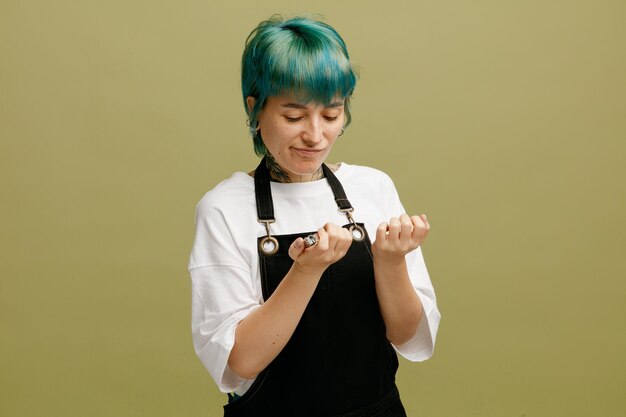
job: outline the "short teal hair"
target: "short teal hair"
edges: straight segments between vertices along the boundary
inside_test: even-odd
[[[296,17],[286,20],[276,14],[268,20],[261,22],[248,36],[242,58],[242,91],[245,110],[248,116],[255,151],[258,156],[265,155],[267,151],[257,128],[258,116],[268,97],[287,92],[294,93],[301,103],[316,102],[327,106],[337,94],[345,100],[344,109],[346,117],[345,126],[349,126],[351,119],[349,101],[356,85],[357,73],[351,61],[344,41],[334,28],[323,22],[306,17]],[[249,95],[256,99],[253,110],[249,111],[246,100]]]

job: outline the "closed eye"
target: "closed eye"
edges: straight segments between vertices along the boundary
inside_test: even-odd
[[[298,117],[294,117],[284,116],[287,121],[291,123],[295,123],[300,121],[304,118],[302,116]],[[323,116],[326,121],[332,122],[337,120],[339,116]]]

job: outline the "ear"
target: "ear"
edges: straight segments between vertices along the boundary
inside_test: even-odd
[[[254,97],[250,96],[249,95],[246,99],[246,103],[248,108],[248,113],[249,115],[252,111],[256,102],[256,100]]]

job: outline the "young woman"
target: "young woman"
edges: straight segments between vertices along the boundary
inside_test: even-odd
[[[256,169],[250,173],[237,172],[204,195],[196,209],[196,234],[189,265],[192,282],[192,328],[195,351],[222,391],[230,394],[224,416],[406,416],[395,383],[397,351],[411,361],[422,361],[432,356],[440,315],[420,247],[430,228],[425,215],[407,216],[389,176],[376,169],[346,164],[324,164],[333,146],[350,122],[350,99],[357,81],[344,41],[329,24],[307,18],[282,19],[277,16],[258,25],[248,37],[242,59],[242,93],[255,151],[262,159]]]

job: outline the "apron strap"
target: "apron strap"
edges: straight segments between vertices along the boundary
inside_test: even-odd
[[[354,210],[350,203],[341,184],[335,175],[332,171],[326,164],[322,164],[322,169],[325,176],[332,190],[337,204],[339,208],[342,212],[350,212]]]
[[[256,169],[254,178],[255,188],[255,193],[258,221],[264,224],[267,233],[265,237],[259,241],[259,249],[265,254],[269,256],[275,254],[279,248],[279,244],[276,238],[273,237],[270,232],[270,224],[275,222],[273,203],[270,182],[270,177],[266,162],[265,156]]]
[[[259,222],[275,222],[270,182],[270,177],[266,162],[266,157],[264,157],[256,169],[254,177],[257,214]]]
[[[365,230],[354,221],[351,212],[355,211],[350,203],[340,182],[330,168],[326,164],[322,164],[322,168],[325,176],[333,192],[335,200],[339,208],[339,211],[345,214],[351,225],[349,229],[355,241],[360,242],[364,240],[366,235]]]

